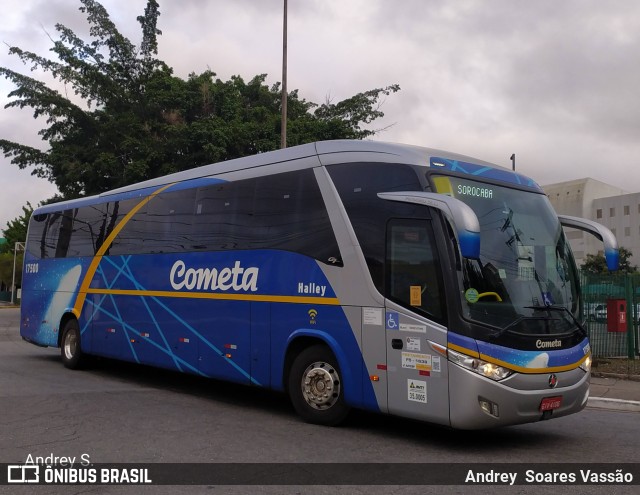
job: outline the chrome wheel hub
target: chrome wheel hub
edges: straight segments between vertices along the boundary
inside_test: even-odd
[[[339,398],[341,387],[338,374],[334,367],[327,363],[323,362],[315,362],[308,366],[303,375],[301,384],[303,396],[308,404],[316,409],[327,409],[334,405]]]
[[[75,356],[77,347],[77,339],[76,334],[72,332],[68,332],[65,336],[64,343],[64,349],[65,357],[70,360]]]

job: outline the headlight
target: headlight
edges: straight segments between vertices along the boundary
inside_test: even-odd
[[[592,359],[591,355],[589,355],[583,362],[580,366],[580,368],[584,371],[588,373],[591,371]]]
[[[464,368],[496,381],[506,378],[511,375],[513,371],[503,367],[485,361],[478,358],[474,358],[458,352],[448,349],[448,357],[450,361]]]

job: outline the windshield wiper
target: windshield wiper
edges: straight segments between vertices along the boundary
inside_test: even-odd
[[[566,312],[575,325],[583,332],[586,334],[586,330],[578,320],[569,309],[564,306],[554,305],[550,305],[538,306],[532,305],[534,306],[525,306],[526,309],[530,309],[544,311],[555,311]]]
[[[586,330],[574,316],[566,307],[554,305],[544,306],[534,306],[525,306],[524,309],[531,309],[541,311],[554,311],[565,312],[569,314],[571,320],[582,332],[586,334]],[[518,325],[523,321],[530,320],[546,320],[546,317],[538,316],[520,316],[508,325],[497,332],[491,335],[491,339],[497,339]]]
[[[520,316],[508,325],[498,331],[490,336],[492,339],[496,339],[502,336],[512,328],[518,326],[522,321],[529,320],[544,320],[548,319],[544,317],[526,316]]]

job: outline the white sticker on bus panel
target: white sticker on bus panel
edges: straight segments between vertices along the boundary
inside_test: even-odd
[[[408,400],[411,401],[423,403],[427,404],[427,385],[426,381],[417,380],[411,379],[407,379],[408,389]]]
[[[378,326],[382,326],[383,322],[383,310],[380,308],[363,307],[363,324],[366,325]]]
[[[421,342],[419,338],[408,337],[405,339],[406,343],[406,349],[409,351],[420,351],[421,349]]]
[[[432,367],[432,356],[430,355],[417,353],[403,352],[401,353],[402,361],[402,367],[408,369],[414,369],[424,371],[431,371]]]
[[[427,326],[423,325],[400,323],[399,328],[400,331],[405,331],[417,333],[426,333],[426,327]]]
[[[435,372],[441,372],[441,361],[440,356],[433,356],[432,363],[432,371]]]

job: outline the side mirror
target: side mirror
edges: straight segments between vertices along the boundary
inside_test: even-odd
[[[582,218],[562,215],[557,215],[560,221],[562,226],[574,228],[588,232],[595,236],[603,242],[605,250],[604,250],[607,267],[610,271],[616,271],[619,267],[619,253],[617,240],[611,231],[606,227],[596,222]]]

